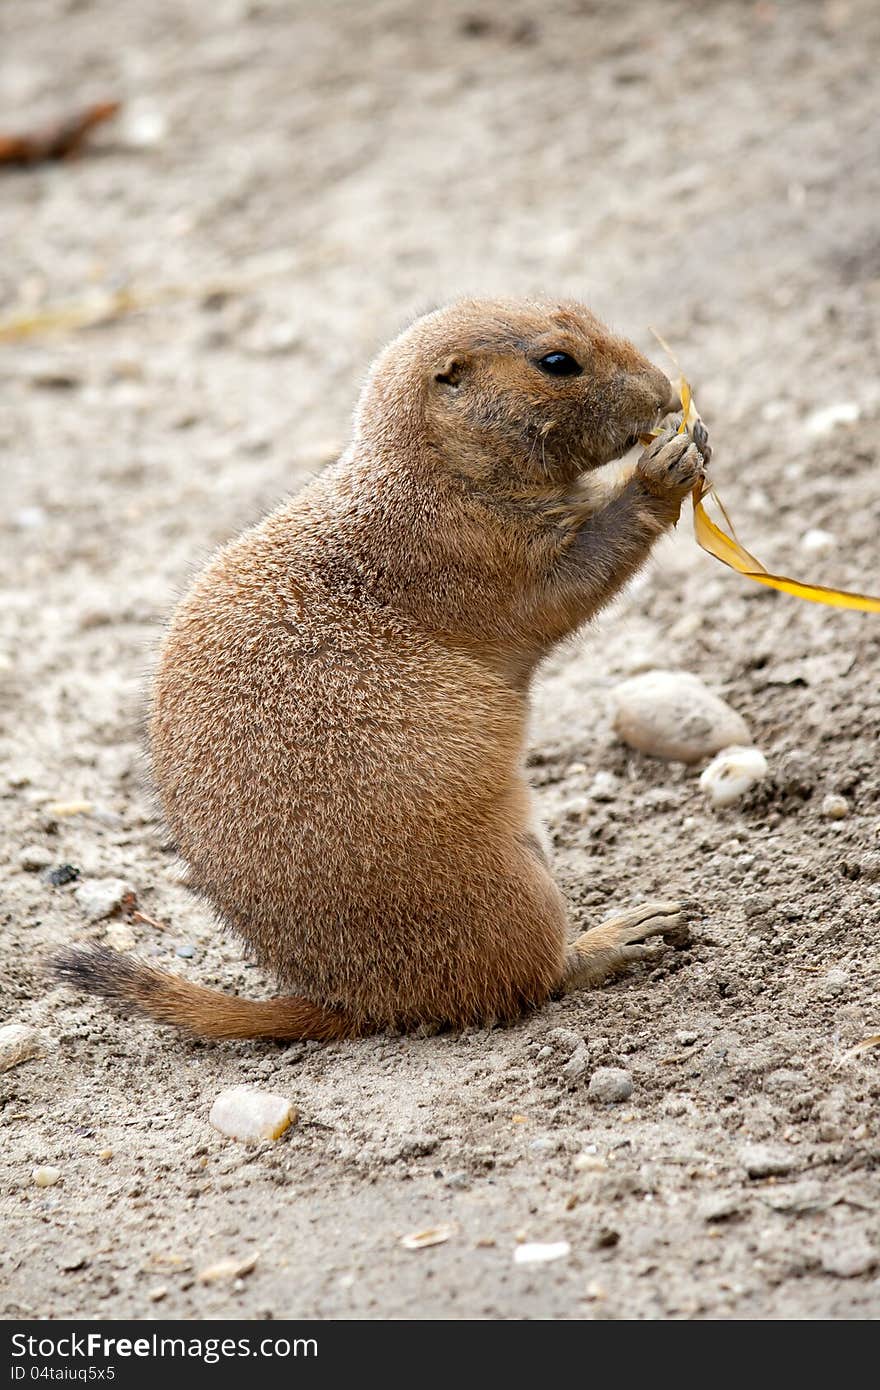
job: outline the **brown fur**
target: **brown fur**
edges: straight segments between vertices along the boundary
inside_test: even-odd
[[[375,362],[357,410],[353,441],[342,459],[266,519],[218,552],[177,610],[164,643],[154,689],[150,733],[153,772],[170,826],[197,885],[294,997],[258,1004],[210,992],[108,953],[66,955],[62,976],[204,1036],[344,1037],[375,1030],[507,1019],[573,984],[593,983],[645,951],[637,942],[680,926],[677,905],[662,904],[614,919],[567,947],[566,909],[548,869],[523,770],[530,680],[542,658],[600,610],[643,563],[656,537],[673,522],[703,463],[688,437],[664,433],[613,487],[590,476],[678,403],[666,377],[577,303],[463,301],[415,322]],[[585,367],[580,376],[548,377],[535,363],[551,351],[567,351]]]

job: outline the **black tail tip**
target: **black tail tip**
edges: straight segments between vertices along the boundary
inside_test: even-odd
[[[124,1003],[130,1003],[138,985],[140,972],[136,962],[106,947],[95,946],[86,949],[66,948],[55,954],[48,962],[48,976],[57,983],[70,986],[82,992],[94,994]]]

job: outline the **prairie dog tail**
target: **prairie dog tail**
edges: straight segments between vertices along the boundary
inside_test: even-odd
[[[292,996],[254,1002],[197,985],[103,947],[94,947],[87,950],[67,949],[56,955],[50,963],[51,974],[59,982],[105,998],[200,1037],[216,1039],[264,1039],[328,1041],[353,1037],[364,1031],[354,1020],[341,1012],[316,1005],[303,998]]]

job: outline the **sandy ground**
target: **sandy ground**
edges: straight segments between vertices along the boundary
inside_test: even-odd
[[[273,990],[189,893],[140,779],[140,690],[164,616],[200,559],[327,461],[344,442],[357,385],[375,349],[414,312],[463,291],[575,293],[649,350],[652,322],[677,346],[713,432],[716,477],[749,545],[781,569],[880,590],[877,351],[880,263],[876,90],[880,11],[873,0],[820,3],[583,3],[318,4],[36,0],[1,10],[2,124],[11,129],[78,102],[121,96],[127,112],[78,162],[2,176],[0,298],[7,314],[124,285],[176,287],[160,306],[84,331],[0,346],[2,483],[0,776],[3,1021],[34,1022],[44,1030],[44,1055],[2,1075],[0,1313],[8,1317],[869,1318],[880,1312],[880,1052],[848,1050],[878,1028],[877,931],[880,920],[880,620],[808,606],[750,586],[698,551],[685,525],[602,623],[548,667],[536,697],[532,768],[578,926],[645,898],[684,893],[702,905],[691,946],[600,991],[558,1002],[507,1030],[327,1046],[197,1045],[44,984],[39,960],[59,943],[115,939],[200,981],[255,995]],[[692,771],[626,751],[609,732],[608,691],[618,679],[656,665],[695,671],[742,711],[772,774],[736,811],[712,812]],[[222,1139],[206,1122],[216,1092],[250,1082],[290,1096],[302,1118],[281,1142],[248,1149]],[[53,887],[20,856],[35,845],[84,876],[125,878],[150,919],[89,923],[69,886]],[[630,1101],[603,1108],[586,1094],[596,1065],[626,1067],[635,1082]],[[520,1268],[512,1257],[519,1241],[570,1242],[566,1259]],[[259,1255],[254,1271],[238,1281],[198,1282],[206,1264]],[[400,1236],[441,1222],[454,1228],[446,1244],[408,1253]],[[817,429],[813,411],[840,402],[858,407],[859,421]],[[770,1147],[775,1175],[748,1176],[753,1146]],[[619,777],[612,801],[587,795],[597,770]],[[829,822],[819,808],[829,792],[846,796],[851,814]],[[36,1165],[60,1168],[56,1187],[34,1186]],[[802,543],[816,527],[834,537],[823,552]],[[94,810],[61,816],[52,803],[82,800]]]

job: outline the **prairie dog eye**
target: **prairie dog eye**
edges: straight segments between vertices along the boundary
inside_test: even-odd
[[[548,375],[561,377],[582,375],[583,367],[568,353],[561,351],[554,351],[541,358],[537,363],[538,368]]]

